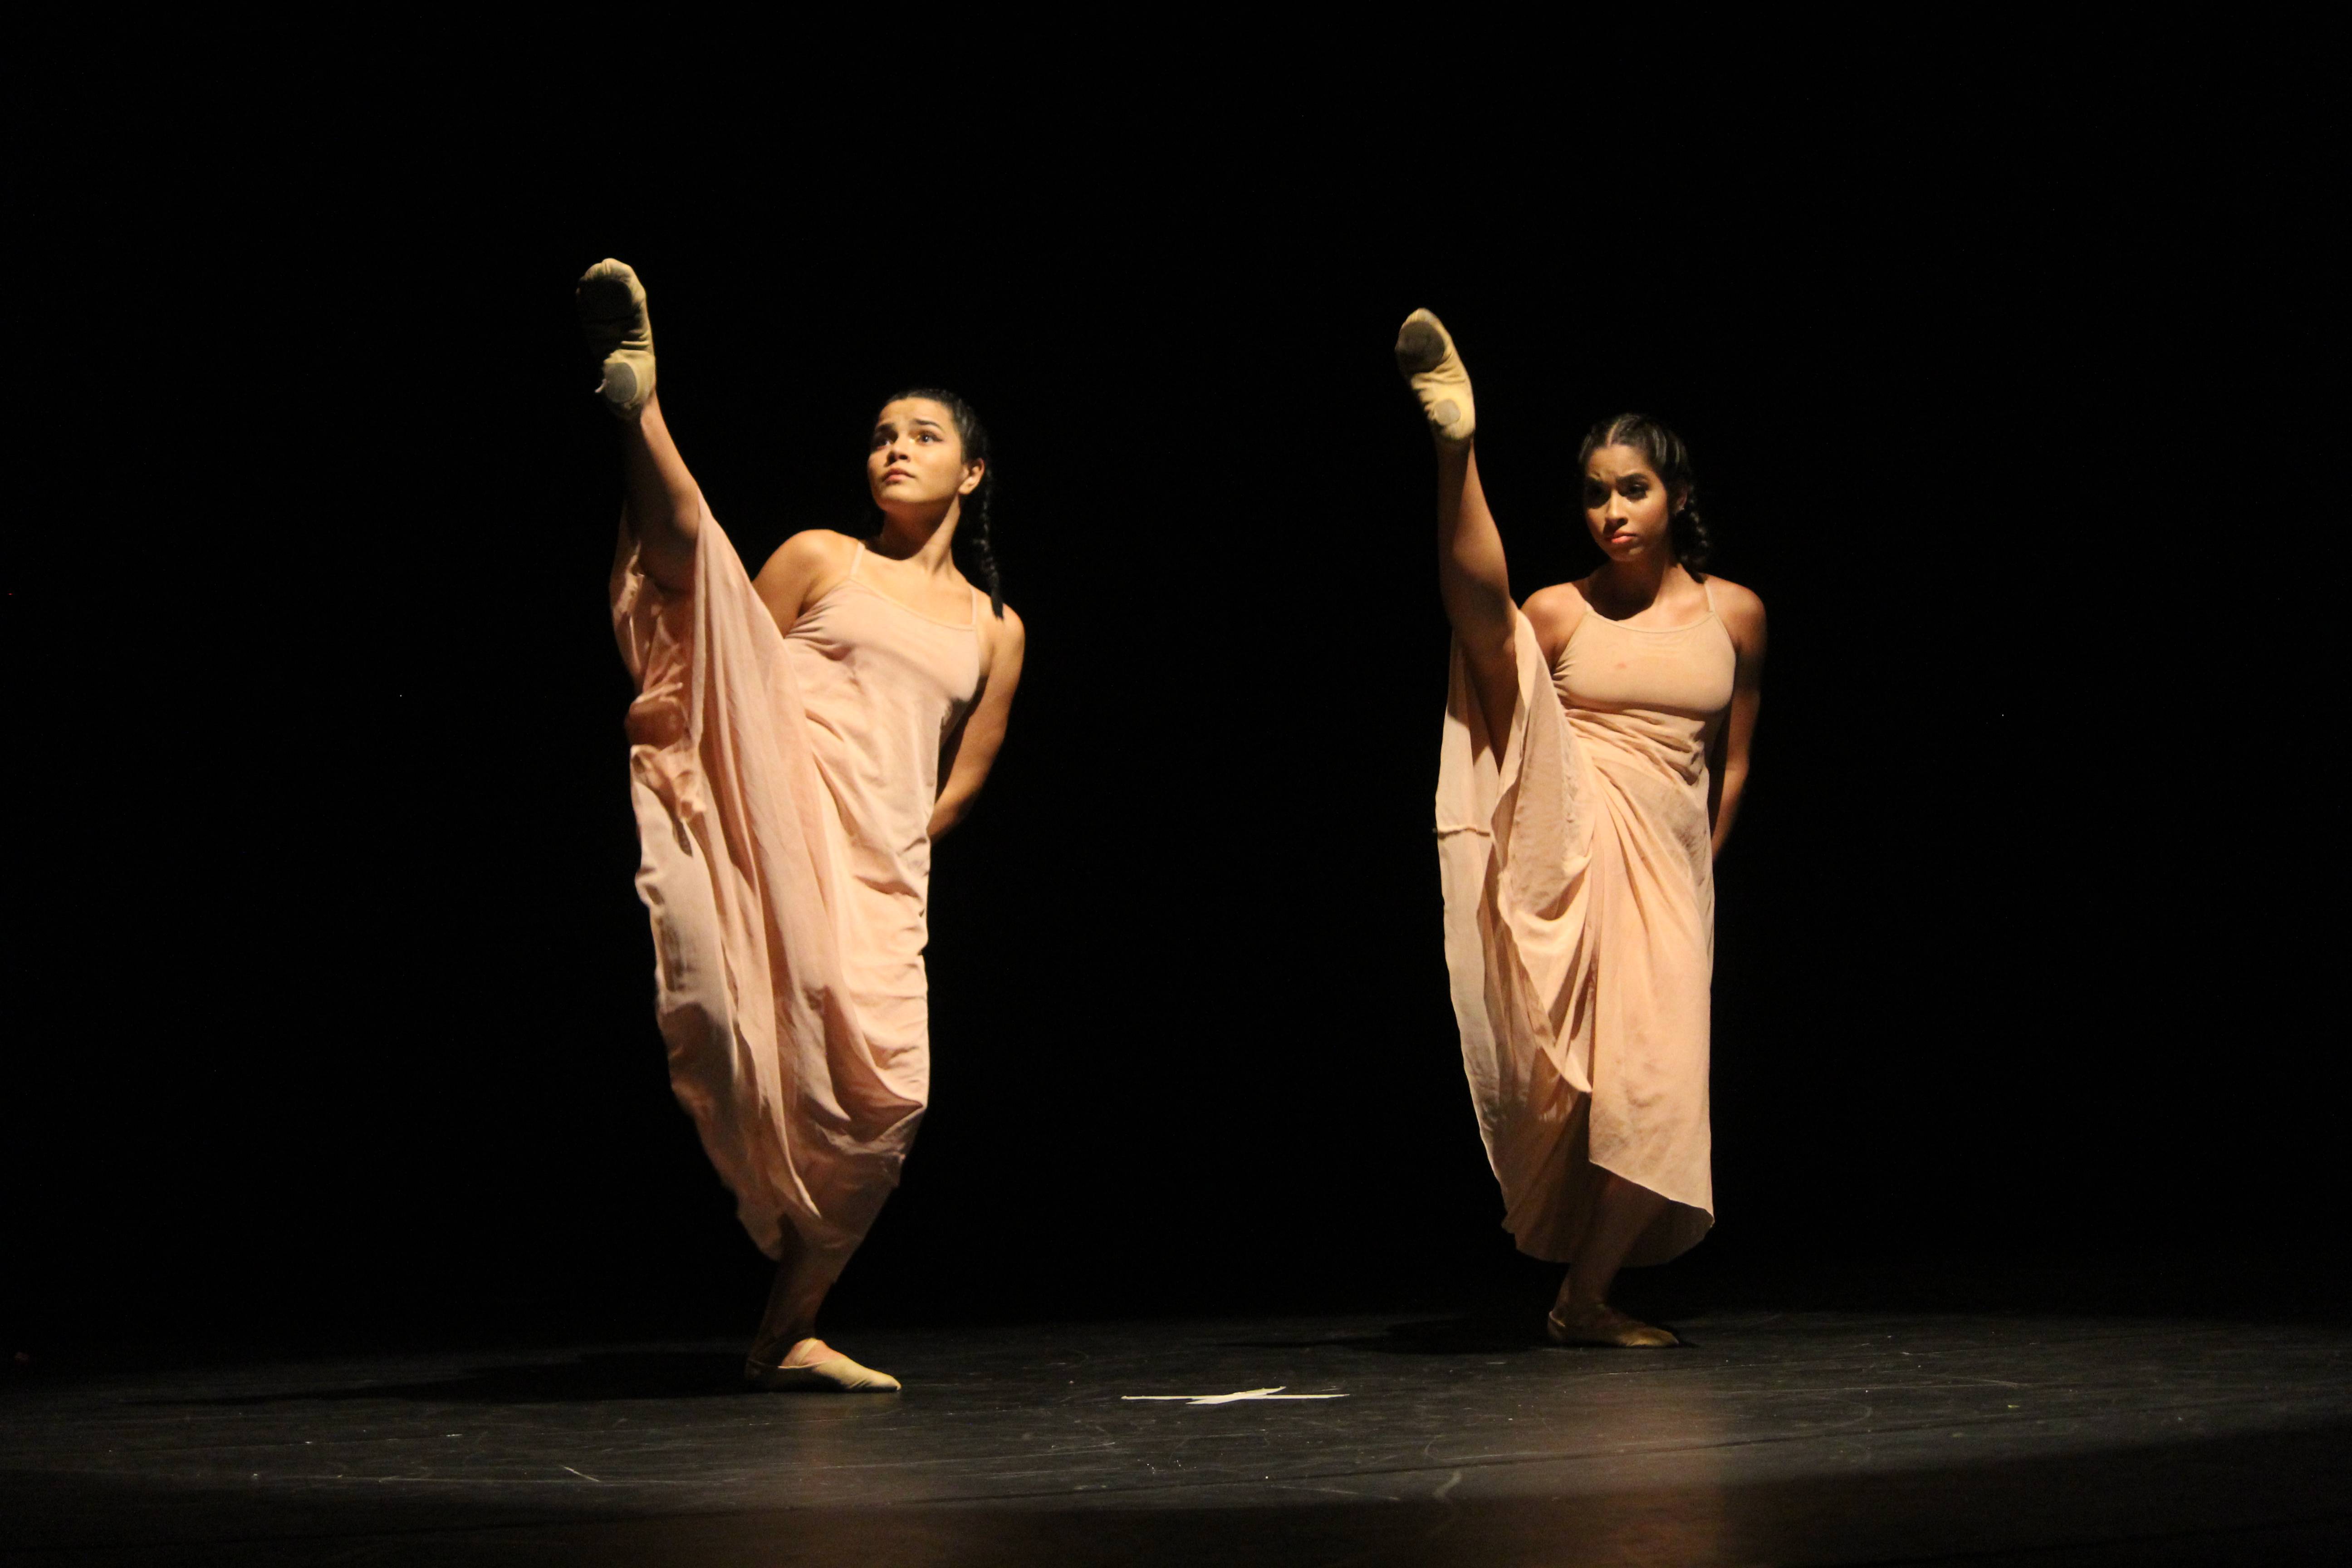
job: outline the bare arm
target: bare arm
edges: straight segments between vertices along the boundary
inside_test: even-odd
[[[1499,745],[1514,717],[1517,689],[1515,618],[1503,542],[1480,484],[1473,444],[1453,445],[1439,443],[1438,564],[1441,600],[1465,657],[1471,683],[1480,703],[1489,736]]]
[[[677,594],[690,590],[694,576],[696,541],[702,507],[701,495],[668,433],[656,393],[637,416],[620,420],[627,521],[640,544],[642,562],[648,575],[664,590]]]
[[[1750,752],[1760,705],[1760,679],[1766,647],[1766,620],[1761,600],[1750,591],[1717,579],[1717,595],[1722,617],[1732,637],[1737,656],[1732,700],[1714,748],[1710,802],[1713,853],[1719,856],[1731,833],[1749,769]]]
[[[942,836],[962,818],[985,781],[1003,743],[1025,653],[1025,630],[1019,617],[1008,607],[1001,622],[993,623],[992,646],[980,696],[950,744],[950,754],[929,830],[933,840]]]

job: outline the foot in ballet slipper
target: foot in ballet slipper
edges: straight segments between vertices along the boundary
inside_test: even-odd
[[[1603,1303],[1582,1307],[1556,1307],[1547,1316],[1547,1334],[1554,1343],[1563,1345],[1594,1345],[1624,1348],[1666,1348],[1681,1344],[1677,1337],[1668,1330],[1642,1322]]]
[[[803,1342],[781,1365],[769,1365],[757,1359],[747,1359],[743,1373],[748,1386],[758,1391],[825,1393],[899,1393],[901,1384],[887,1374],[865,1366],[817,1342]]]
[[[1399,367],[1418,399],[1436,439],[1450,446],[1468,443],[1475,431],[1475,408],[1467,372],[1444,324],[1429,310],[1415,310],[1402,325],[1394,350]]]
[[[640,413],[655,390],[655,357],[645,289],[630,266],[608,258],[592,266],[580,279],[575,296],[581,321],[591,350],[601,361],[603,378],[596,390],[616,416],[631,419]]]

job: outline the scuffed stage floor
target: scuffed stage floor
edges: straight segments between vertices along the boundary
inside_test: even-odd
[[[668,1344],[351,1358],[130,1374],[47,1371],[13,1380],[0,1444],[0,1562],[11,1563],[1278,1564],[2183,1563],[2352,1562],[2352,1332],[2129,1317],[1731,1312],[1682,1321],[1690,1347],[1658,1353],[1549,1349],[1516,1322],[1316,1317],[843,1334],[842,1348],[905,1379],[904,1396],[824,1398],[739,1394],[732,1344]],[[1275,1388],[1345,1398],[1189,1403],[1125,1398]]]

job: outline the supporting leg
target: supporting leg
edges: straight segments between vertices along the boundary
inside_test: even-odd
[[[790,1361],[790,1353],[804,1342],[814,1343],[817,1313],[838,1271],[816,1268],[814,1257],[787,1225],[784,1235],[785,1250],[777,1266],[765,1310],[751,1352],[752,1359],[771,1365]]]
[[[896,1379],[854,1362],[814,1337],[817,1314],[845,1260],[808,1247],[787,1225],[783,1255],[778,1264],[766,1308],[745,1365],[746,1381],[755,1388],[772,1391],[839,1392],[898,1392],[901,1386]]]
[[[1678,1343],[1671,1331],[1642,1323],[1607,1305],[1607,1295],[1628,1251],[1667,1205],[1664,1196],[1610,1172],[1604,1177],[1589,1227],[1579,1244],[1547,1323],[1551,1337],[1558,1342],[1607,1344],[1631,1348],[1664,1347]]]

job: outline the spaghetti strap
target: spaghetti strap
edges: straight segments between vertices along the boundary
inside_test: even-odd
[[[852,562],[847,575],[849,579],[855,580],[857,565],[865,552],[863,541],[856,541]]]
[[[1701,577],[1702,591],[1710,615],[1716,614],[1716,607],[1713,600],[1711,578]]]

